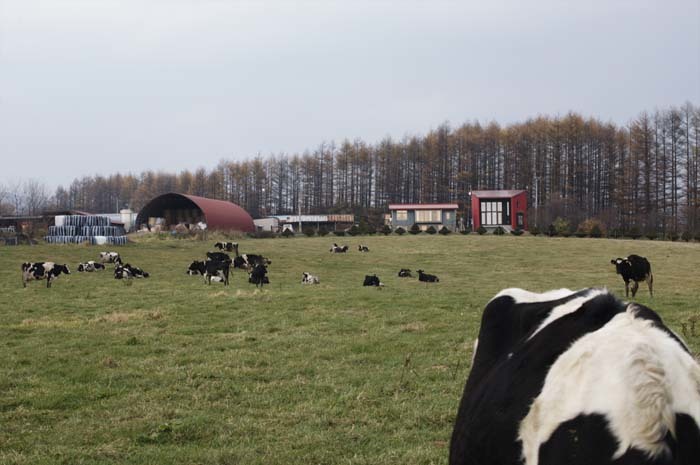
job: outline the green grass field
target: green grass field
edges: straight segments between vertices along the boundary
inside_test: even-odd
[[[520,287],[538,292],[563,287],[606,286],[624,298],[624,286],[609,259],[634,253],[649,257],[655,277],[655,297],[651,300],[643,283],[636,300],[658,311],[672,329],[683,335],[696,354],[700,348],[700,321],[693,337],[689,324],[700,312],[700,244],[572,238],[419,235],[399,237],[315,238],[241,240],[241,252],[260,253],[271,258],[270,286],[256,291],[242,271],[234,271],[229,288],[184,274],[192,259],[202,259],[214,241],[148,240],[118,248],[125,260],[150,272],[153,277],[128,284],[113,279],[113,272],[76,273],[77,262],[96,259],[103,246],[25,246],[0,248],[0,464],[347,464],[446,463],[453,423],[484,304],[503,287]],[[20,265],[23,261],[51,261],[70,264],[72,275],[60,277],[49,290],[41,281],[22,289]],[[440,283],[429,285],[395,276],[402,266],[439,275]],[[377,273],[386,285],[383,289],[361,287],[364,274]],[[302,271],[319,275],[321,285],[301,286]],[[333,241],[351,246],[348,255],[328,253]],[[368,244],[371,253],[357,253],[358,243]]]

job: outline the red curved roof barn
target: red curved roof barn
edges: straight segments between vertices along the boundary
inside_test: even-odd
[[[245,232],[254,232],[255,228],[253,220],[249,213],[237,205],[227,201],[211,199],[197,196],[177,193],[167,193],[154,198],[142,208],[137,217],[136,224],[141,225],[149,222],[149,218],[164,218],[166,224],[187,223],[196,223],[201,221],[207,224],[208,229],[221,230],[235,230]]]

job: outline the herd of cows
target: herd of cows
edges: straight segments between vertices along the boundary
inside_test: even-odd
[[[700,464],[700,366],[681,337],[665,326],[659,315],[643,305],[620,301],[605,289],[592,288],[575,291],[561,289],[538,294],[511,287],[500,292],[488,302],[483,312],[470,370],[458,409],[450,444],[450,465],[496,465],[513,464],[536,465],[694,465]],[[268,258],[255,254],[239,254],[237,242],[215,243],[218,252],[207,252],[205,260],[191,262],[186,274],[203,276],[207,284],[213,281],[228,284],[231,267],[248,271],[249,282],[261,287],[269,282],[267,275]],[[653,277],[649,261],[640,255],[610,260],[625,283],[626,296],[635,296],[640,282],[646,282],[653,297]],[[148,273],[121,260],[117,252],[102,252],[99,260],[78,264],[78,271],[97,271],[112,263],[116,279],[148,277]],[[48,288],[60,274],[71,274],[67,266],[50,262],[22,263],[23,286],[32,280],[46,279]],[[437,276],[417,270],[419,281],[439,283]],[[320,278],[304,271],[301,284],[319,284]],[[376,275],[366,275],[363,285],[384,286]],[[333,244],[331,253],[346,253],[350,248]],[[402,278],[413,278],[411,270],[403,268],[397,275]],[[368,247],[359,245],[358,252],[370,252]],[[235,252],[233,258],[225,252]]]

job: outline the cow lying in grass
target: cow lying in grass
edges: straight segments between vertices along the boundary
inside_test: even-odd
[[[402,268],[398,273],[398,277],[405,278],[403,277],[407,277],[411,278],[412,276],[411,270],[409,269],[404,269]]]
[[[101,252],[99,256],[100,262],[100,263],[105,264],[103,263],[121,264],[122,262],[120,255],[116,252]]]
[[[424,271],[422,270],[417,270],[419,281],[426,282],[439,282],[439,278],[437,276],[430,274],[424,273]]]
[[[47,282],[47,288],[51,288],[51,283],[61,274],[70,274],[70,271],[67,265],[56,264],[53,262],[26,262],[21,265],[22,275],[23,287],[27,287],[27,282],[34,280],[41,280],[45,279]]]
[[[303,272],[302,281],[301,279],[301,284],[318,284],[320,283],[320,279],[318,277],[306,272]]]
[[[683,465],[697,464],[700,454],[700,367],[680,338],[665,326],[658,314],[647,307],[620,301],[604,289],[586,289],[575,292],[564,289],[537,294],[518,289],[507,289],[497,294],[485,307],[474,352],[471,371],[466,382],[453,430],[450,449],[450,465],[497,464],[549,465]]]
[[[143,278],[147,278],[151,275],[149,273],[144,271],[140,268],[133,266],[128,263],[127,264],[121,265],[119,264],[115,267],[114,274],[115,279],[122,279]]]
[[[105,268],[104,264],[101,263],[97,263],[93,261],[89,261],[87,262],[78,264],[77,271],[80,272],[93,272],[99,270],[104,270]]]
[[[335,243],[334,243],[330,250],[331,253],[346,253],[348,250],[349,249],[347,245],[339,246]]]
[[[376,275],[366,275],[363,282],[363,286],[370,286],[383,287],[384,285]]]
[[[214,244],[214,247],[220,250],[224,250],[228,252],[231,252],[238,249],[238,243],[232,242],[218,242]]]

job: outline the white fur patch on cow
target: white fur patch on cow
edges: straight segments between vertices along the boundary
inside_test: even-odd
[[[516,304],[525,303],[532,303],[556,300],[566,297],[576,292],[564,288],[556,290],[553,290],[542,293],[536,293],[517,288],[509,288],[501,291],[494,297],[490,300],[494,300],[503,296],[508,296],[514,299]]]
[[[635,318],[634,305],[629,305],[626,312],[617,315],[599,330],[585,335],[579,339],[555,361],[547,375],[541,392],[535,399],[519,428],[519,439],[522,443],[522,455],[526,465],[537,465],[540,446],[547,441],[559,425],[582,414],[603,414],[609,423],[610,431],[619,443],[614,458],[622,456],[628,448],[633,447],[654,457],[668,452],[664,439],[668,431],[674,436],[675,413],[686,413],[700,426],[700,366],[665,332],[654,327],[650,321]]]
[[[540,331],[554,321],[566,315],[577,311],[585,302],[589,301],[597,296],[608,293],[606,289],[591,289],[589,292],[582,296],[573,299],[563,304],[553,308],[549,315],[532,334],[528,339],[530,339],[536,335]]]

